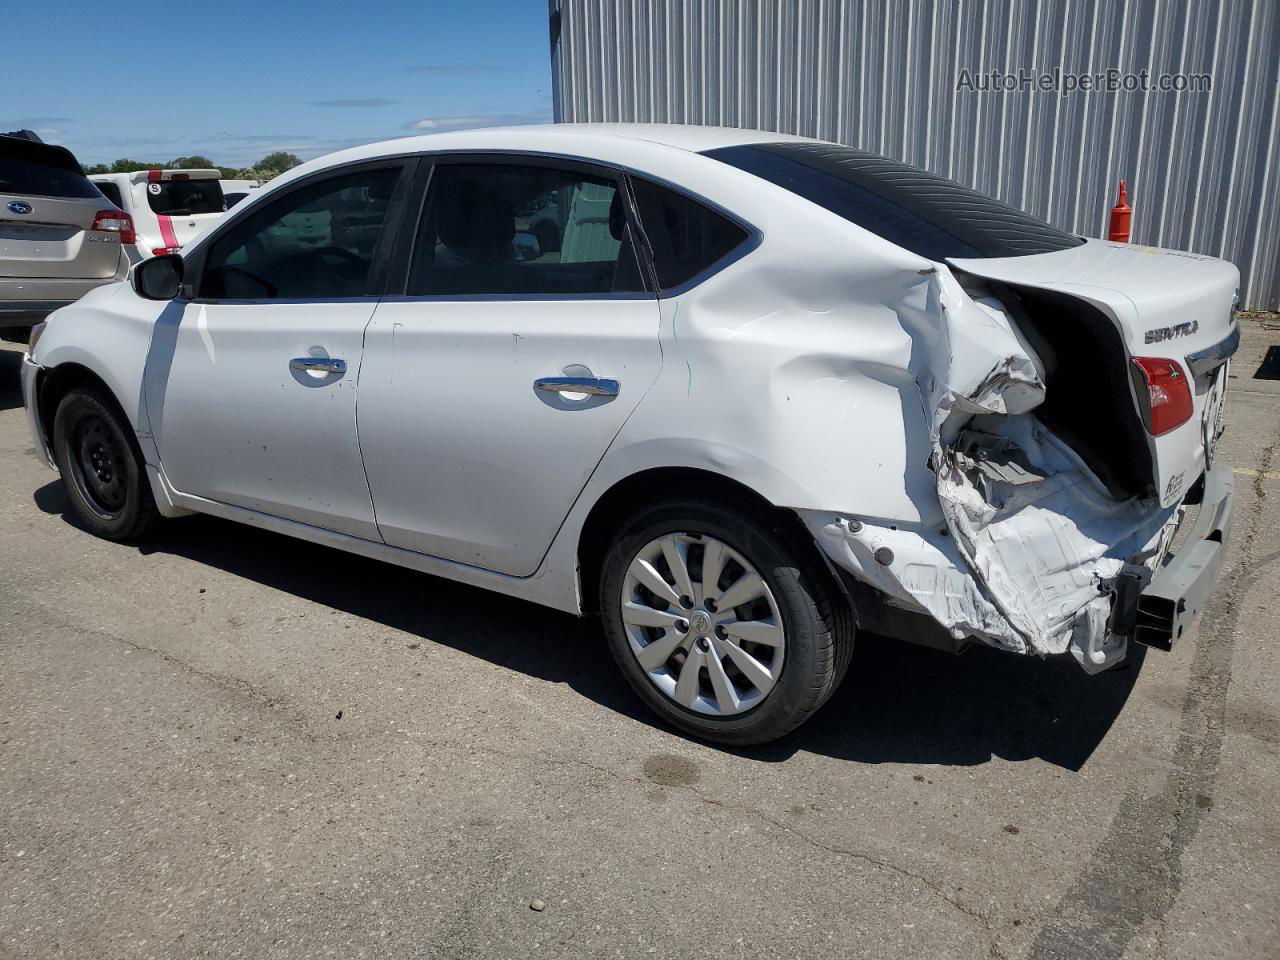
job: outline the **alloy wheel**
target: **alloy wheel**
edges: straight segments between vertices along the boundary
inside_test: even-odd
[[[631,560],[622,586],[621,618],[631,651],[653,685],[681,707],[712,717],[730,717],[755,708],[768,696],[780,677],[786,648],[785,631],[776,601],[760,574],[744,556],[725,543],[707,535],[674,532],[650,541]]]

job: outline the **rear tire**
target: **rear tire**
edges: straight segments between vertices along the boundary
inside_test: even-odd
[[[746,502],[712,500],[690,494],[643,508],[624,524],[605,555],[600,583],[600,606],[605,636],[622,673],[643,701],[663,719],[698,738],[733,746],[765,743],[785,735],[809,718],[835,691],[847,670],[854,640],[853,615],[808,543],[789,529],[773,512]],[[715,597],[724,597],[731,605],[723,609]]]
[[[116,403],[104,393],[91,388],[75,388],[62,398],[55,413],[53,429],[54,456],[74,513],[84,526],[99,537],[115,541],[135,540],[144,536],[155,523],[157,512],[143,460],[131,427]]]

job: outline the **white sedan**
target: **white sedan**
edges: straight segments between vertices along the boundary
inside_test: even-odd
[[[1213,590],[1230,521],[1231,472],[1212,460],[1233,349],[1236,268],[1214,258],[1079,238],[928,172],[851,148],[764,132],[690,127],[583,125],[457,132],[358,147],[303,165],[263,187],[182,252],[138,263],[129,281],[96,290],[37,329],[24,368],[24,394],[39,452],[59,471],[82,524],[108,539],[140,538],[158,516],[210,513],[580,614],[598,612],[612,653],[635,690],[662,717],[694,735],[729,744],[763,743],[796,727],[840,684],[860,627],[955,651],[976,640],[1019,654],[1069,654],[1091,673],[1120,662],[1132,640],[1169,648]],[[1190,507],[1181,548],[1169,547]]]

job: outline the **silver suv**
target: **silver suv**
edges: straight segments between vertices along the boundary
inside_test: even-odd
[[[117,210],[87,178],[76,159],[67,148],[44,143],[34,134],[24,131],[0,135],[0,338],[23,339],[30,327],[58,308],[74,302],[94,287],[126,278],[129,262],[122,245],[134,241],[132,220],[123,211]]]

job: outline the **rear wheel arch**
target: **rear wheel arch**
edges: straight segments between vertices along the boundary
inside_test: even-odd
[[[719,473],[695,467],[657,467],[644,470],[619,480],[595,501],[579,533],[577,557],[583,613],[595,613],[603,560],[611,542],[629,518],[643,507],[687,496],[722,499],[745,508],[767,520],[774,529],[806,551],[829,571],[818,547],[795,511],[774,504],[748,485]],[[833,582],[832,587],[839,592],[839,585]]]

